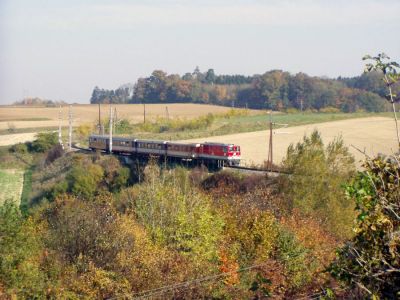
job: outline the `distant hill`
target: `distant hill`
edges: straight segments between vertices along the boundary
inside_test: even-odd
[[[18,101],[14,102],[13,105],[22,106],[39,106],[54,107],[67,104],[66,102],[62,101],[56,101],[44,99],[36,97],[28,97]]]
[[[312,77],[303,73],[292,74],[281,70],[272,70],[260,75],[247,76],[241,75],[217,75],[212,68],[203,73],[197,68],[191,73],[187,73],[182,76],[175,74],[168,74],[161,70],[155,70],[149,77],[139,78],[135,84],[124,85],[114,90],[105,90],[95,86],[89,103],[177,103],[181,102],[214,104],[218,105],[264,109],[285,110],[289,108],[303,110],[339,110],[345,112],[353,112],[361,110],[374,112],[386,110],[387,104],[384,98],[385,94],[385,87],[379,74],[371,73],[349,78],[341,78],[333,79],[318,77]]]

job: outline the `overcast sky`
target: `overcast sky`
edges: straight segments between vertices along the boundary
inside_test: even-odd
[[[190,1],[176,0],[135,1],[113,0],[82,1],[74,0],[56,1],[34,0],[0,0],[0,104],[7,104],[28,96],[71,102],[88,103],[94,86],[113,89],[124,83],[135,82],[137,78],[147,76],[155,69],[161,69],[169,73],[184,74],[199,65],[201,72],[213,67],[217,74],[259,74],[272,69],[281,69],[293,73],[304,72],[310,75],[335,77],[359,75],[363,69],[362,55],[383,52],[400,62],[400,0],[338,0],[334,1],[288,0],[194,0]]]

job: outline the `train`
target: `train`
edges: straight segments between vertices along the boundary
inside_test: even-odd
[[[240,146],[234,144],[216,143],[212,142],[196,143],[183,143],[171,141],[149,140],[145,140],[126,137],[112,137],[112,141],[111,152],[117,154],[131,155],[140,158],[148,158],[151,156],[162,157],[170,160],[181,161],[190,161],[198,164],[224,166],[237,166],[240,164],[241,156]],[[110,152],[110,136],[106,135],[93,135],[89,135],[89,148],[93,151],[99,151]]]

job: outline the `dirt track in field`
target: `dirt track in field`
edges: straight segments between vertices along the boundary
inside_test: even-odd
[[[59,108],[55,107],[38,107],[16,106],[0,106],[0,129],[7,129],[11,126],[15,126],[15,128],[33,128],[58,126]],[[191,104],[146,104],[146,118],[151,119],[157,117],[165,117],[167,113],[166,106],[168,110],[169,117],[173,118],[177,117],[184,118],[192,118],[211,113],[221,113],[229,111],[230,107],[225,107],[209,105]],[[74,126],[85,123],[93,124],[98,122],[98,105],[73,105],[72,111],[74,120]],[[117,109],[117,117],[129,119],[134,122],[139,122],[143,121],[143,105],[139,104],[121,104],[112,106]],[[103,120],[109,117],[109,105],[101,105],[102,111],[101,116]],[[63,125],[67,125],[68,111],[68,105],[62,108],[63,119],[64,119]],[[31,120],[36,118],[44,118],[50,120]]]
[[[358,166],[365,156],[350,145],[352,145],[367,153],[369,155],[374,155],[379,153],[392,154],[396,149],[397,144],[395,126],[393,119],[382,117],[371,117],[367,118],[354,119],[307,125],[274,130],[273,141],[273,147],[274,163],[280,163],[286,154],[287,147],[292,143],[296,143],[302,140],[304,135],[310,135],[314,129],[318,129],[321,133],[324,143],[328,143],[341,134],[347,147],[348,145],[350,152],[355,156]],[[233,143],[237,144],[241,146],[242,154],[245,164],[261,164],[266,159],[268,151],[269,130],[220,136],[189,140],[195,142],[204,142],[202,141]]]

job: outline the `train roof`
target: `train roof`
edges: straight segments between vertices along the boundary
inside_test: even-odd
[[[149,140],[135,139],[135,142],[150,143],[160,143],[158,144],[166,143],[166,141],[158,140]]]
[[[129,140],[137,142],[148,143],[171,144],[169,145],[185,145],[200,146],[201,144],[205,145],[226,146],[231,146],[236,145],[232,143],[224,143],[212,142],[192,143],[188,143],[171,141],[155,140],[135,139],[137,138],[131,137],[123,137],[113,136],[113,139],[118,140],[124,141]],[[93,134],[89,137],[108,139],[110,135],[103,135]]]
[[[207,142],[207,141],[201,144],[213,145],[226,146],[231,146],[236,144],[230,143],[225,143],[211,142]]]
[[[132,141],[136,139],[132,137],[126,137],[112,136],[113,140],[121,140],[125,141],[128,140],[132,140]],[[92,137],[97,138],[108,139],[109,137],[109,135],[97,135],[93,134],[88,137],[94,138]]]
[[[187,143],[181,142],[167,141],[167,144],[172,145],[189,145],[196,146],[200,146],[200,143]]]

